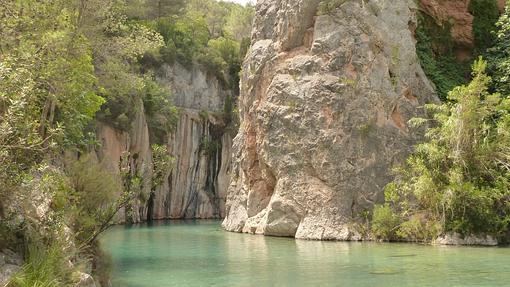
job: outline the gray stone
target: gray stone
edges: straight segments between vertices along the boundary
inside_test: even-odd
[[[441,245],[457,245],[480,246],[497,246],[498,244],[497,240],[491,236],[487,235],[488,236],[476,235],[463,236],[458,233],[450,233],[436,239],[432,244]]]
[[[5,286],[9,281],[12,277],[14,275],[21,270],[21,267],[17,265],[8,264],[4,264],[6,265],[0,266],[0,286]]]
[[[330,15],[316,16],[319,1],[291,0],[258,0],[251,47],[245,60],[241,78],[240,115],[242,124],[238,136],[234,139],[232,177],[227,196],[226,213],[223,228],[232,231],[323,240],[360,240],[360,235],[350,228],[362,212],[384,199],[383,188],[392,179],[390,171],[392,167],[406,158],[412,147],[422,136],[420,131],[412,130],[407,124],[408,119],[423,115],[422,104],[438,101],[432,85],[426,77],[418,61],[410,23],[416,23],[415,12],[417,8],[412,0],[397,0],[393,1],[373,0],[366,6],[364,1],[348,1]]]
[[[18,254],[9,249],[6,249],[2,250],[2,254],[3,252],[5,264],[9,264],[14,265],[21,266],[23,265],[23,261],[22,257]]]
[[[158,74],[157,78],[158,82],[172,91],[172,102],[178,107],[186,109],[191,109],[199,111],[222,112],[224,103],[227,96],[232,95],[232,92],[223,88],[219,81],[212,74],[202,71],[197,64],[188,69],[176,62],[174,65],[163,65]]]

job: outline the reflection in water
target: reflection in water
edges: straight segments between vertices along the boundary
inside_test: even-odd
[[[174,286],[350,286],[507,286],[510,278],[507,268],[510,264],[510,248],[471,248],[437,247],[408,244],[387,244],[308,241],[230,233],[222,231],[218,221],[161,221],[151,225],[138,225],[131,227],[118,226],[109,231],[102,239],[104,250],[113,256],[114,263],[113,286],[125,287]]]

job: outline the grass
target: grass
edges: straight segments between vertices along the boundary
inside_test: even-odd
[[[53,243],[52,245],[46,248],[42,246],[31,244],[27,249],[26,262],[21,271],[13,277],[11,281],[8,285],[10,287],[43,287],[66,286],[73,286],[73,275],[74,269],[69,263],[69,258],[64,255],[61,246],[57,243]]]

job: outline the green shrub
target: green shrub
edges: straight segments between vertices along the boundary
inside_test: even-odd
[[[151,143],[161,144],[166,143],[169,132],[170,134],[175,128],[179,119],[179,111],[172,103],[170,99],[172,93],[168,90],[163,88],[147,75],[143,94],[143,102],[149,128],[150,138]]]
[[[74,269],[70,267],[68,263],[70,258],[66,255],[64,253],[58,241],[57,241],[46,247],[36,243],[30,243],[26,252],[25,264],[20,272],[14,276],[8,286],[13,287],[44,287],[67,286],[73,286],[74,280],[73,275]]]
[[[152,189],[153,191],[164,182],[165,176],[169,170],[173,163],[174,159],[169,153],[166,146],[155,144],[151,146],[153,163],[152,168],[153,166],[152,173]]]
[[[89,244],[91,239],[104,223],[109,223],[112,209],[116,202],[116,198],[122,193],[122,187],[117,176],[107,170],[99,164],[89,157],[83,157],[79,160],[68,163],[68,174],[72,190],[65,199],[65,205],[61,207],[67,214],[71,228],[75,232],[76,238],[79,244]]]
[[[497,26],[495,36],[495,45],[488,50],[489,69],[490,73],[494,80],[492,89],[499,92],[504,95],[510,95],[510,5],[507,5],[505,12],[497,23],[496,26]]]
[[[376,205],[374,208],[372,222],[371,230],[373,235],[376,239],[387,240],[387,241],[396,239],[396,232],[400,224],[400,220],[389,205],[385,204],[386,205]]]
[[[402,223],[396,232],[396,234],[399,238],[416,242],[429,242],[436,238],[440,235],[441,231],[441,226],[439,222],[434,221],[430,221],[418,215],[414,215],[407,220]]]
[[[473,33],[475,40],[475,55],[484,55],[487,49],[493,46],[495,38],[493,31],[496,31],[496,23],[499,19],[500,13],[497,0],[473,0],[469,2],[469,12],[474,16],[473,23]]]
[[[416,46],[417,54],[420,60],[422,68],[427,76],[435,85],[439,96],[442,100],[446,100],[448,92],[458,85],[466,83],[469,76],[469,61],[464,63],[458,61],[453,53],[455,48],[451,34],[451,24],[447,22],[441,24],[437,24],[436,20],[429,16],[423,13],[418,13],[418,24],[416,32],[416,36],[417,42]]]
[[[449,103],[426,106],[433,114],[433,124],[426,130],[427,141],[415,147],[415,151],[404,166],[396,171],[397,179],[386,188],[386,205],[403,220],[398,236],[413,240],[428,240],[441,233],[456,232],[466,235],[475,234],[489,234],[497,237],[504,236],[509,231],[510,215],[510,174],[508,170],[510,163],[506,154],[510,143],[510,100],[498,94],[490,94],[487,89],[491,79],[485,74],[486,63],[479,59],[473,66],[473,79],[468,85],[456,87],[448,95]],[[426,124],[432,120],[421,119],[413,122]],[[387,209],[381,218],[391,218]]]
[[[212,140],[205,138],[203,138],[200,143],[200,151],[204,152],[206,155],[211,156],[215,154],[221,147],[221,146],[220,142],[216,140]]]

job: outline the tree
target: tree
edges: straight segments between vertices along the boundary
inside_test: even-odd
[[[423,119],[413,119],[412,124],[417,125],[428,123],[432,126],[427,129],[427,141],[416,146],[415,152],[408,160],[405,166],[397,170],[397,179],[386,187],[386,202],[400,218],[400,237],[410,237],[409,230],[414,229],[429,230],[438,229],[438,232],[423,233],[428,234],[451,232],[458,232],[462,234],[475,234],[484,233],[502,237],[509,230],[510,214],[510,101],[497,93],[492,94],[487,91],[491,79],[485,74],[486,62],[480,59],[473,64],[473,80],[468,85],[457,87],[449,93],[448,98],[450,102],[439,105],[428,105],[427,108],[434,113],[433,122]],[[409,228],[412,224],[415,228]]]
[[[225,33],[240,43],[243,39],[250,38],[253,19],[255,11],[254,7],[250,5],[245,7],[238,5],[234,5],[226,19],[225,28],[224,27]]]
[[[0,61],[0,163],[8,169],[1,171],[2,180],[15,179],[8,174],[15,170],[14,174],[28,170],[51,153],[85,143],[83,131],[105,100],[97,94],[96,88],[97,82],[92,61],[92,52],[86,39],[75,31],[73,24],[76,20],[71,12],[72,7],[68,1],[55,1],[51,3],[36,1],[16,1],[3,4],[0,13],[5,15],[0,19],[2,38]]]
[[[116,178],[87,157],[65,166],[64,154],[83,155],[94,143],[91,123],[102,106],[101,118],[115,125],[115,119],[128,125],[136,107],[133,103],[141,103],[145,97],[150,97],[156,111],[169,120],[177,113],[167,97],[164,101],[152,76],[143,74],[138,63],[145,54],[157,51],[163,46],[163,37],[149,26],[139,22],[127,20],[125,2],[116,0],[67,0],[43,1],[29,0],[24,1],[3,1],[0,6],[0,116],[0,238],[4,248],[4,230],[21,236],[22,240],[9,243],[22,245],[26,250],[27,265],[17,277],[19,284],[36,285],[72,283],[71,273],[75,270],[69,263],[75,261],[73,243],[86,247],[75,252],[85,257],[93,256],[97,246],[97,236],[108,228],[118,210],[129,207],[132,201],[140,195],[140,177],[130,166],[122,188]],[[69,267],[61,272],[44,272],[46,267],[58,271],[62,265]],[[33,211],[40,206],[44,207],[44,217]],[[48,257],[41,260],[31,260],[41,256]],[[68,236],[67,230],[71,230],[73,236]],[[49,250],[41,254],[36,250]]]
[[[510,6],[506,6],[504,14],[500,18],[496,25],[497,29],[495,33],[495,43],[493,47],[488,50],[489,58],[489,68],[494,80],[494,89],[504,95],[510,95],[510,22]]]

